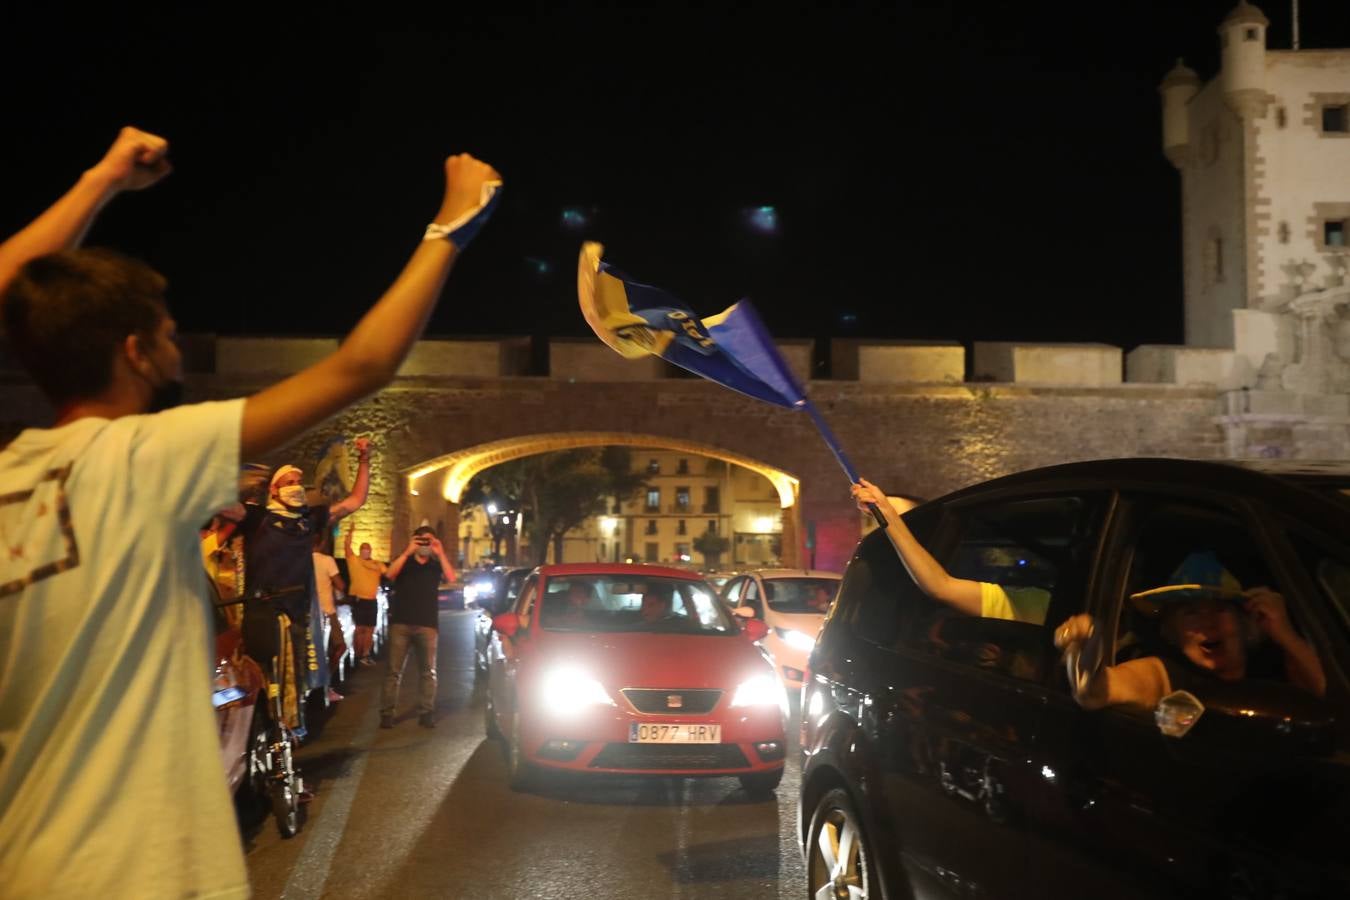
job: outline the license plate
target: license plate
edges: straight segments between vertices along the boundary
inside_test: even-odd
[[[689,744],[703,744],[720,743],[720,724],[639,723],[630,723],[629,742],[666,744],[670,743]]]

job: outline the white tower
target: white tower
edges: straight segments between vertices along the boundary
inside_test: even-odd
[[[1266,89],[1266,30],[1270,22],[1259,9],[1245,0],[1241,0],[1218,28],[1222,49],[1221,86],[1226,104],[1242,118],[1256,118],[1263,116],[1270,99]]]
[[[1176,66],[1168,73],[1159,85],[1159,91],[1162,96],[1162,132],[1164,153],[1177,169],[1183,169],[1189,150],[1190,138],[1190,112],[1187,105],[1200,89],[1200,80],[1196,72],[1185,66],[1182,60],[1178,59]]]

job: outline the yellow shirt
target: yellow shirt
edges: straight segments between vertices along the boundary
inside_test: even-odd
[[[387,569],[385,564],[376,560],[369,560],[358,557],[347,557],[348,569],[350,580],[350,593],[353,597],[369,600],[376,598],[381,576]]]
[[[1027,587],[1006,589],[996,584],[981,582],[981,616],[991,618],[1023,622],[1035,625],[1044,624],[1051,598],[1050,593],[1044,589],[1033,587]]]

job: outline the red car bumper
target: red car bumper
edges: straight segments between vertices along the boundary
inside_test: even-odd
[[[553,770],[617,774],[692,776],[724,776],[770,772],[783,768],[786,749],[785,720],[778,707],[728,708],[725,697],[717,709],[702,715],[650,715],[608,706],[558,715],[543,709],[521,709],[521,755],[533,765]],[[633,724],[719,725],[721,730],[718,743],[640,743],[629,740]]]

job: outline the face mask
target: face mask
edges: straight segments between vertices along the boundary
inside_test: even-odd
[[[278,497],[284,505],[295,508],[306,506],[306,493],[303,485],[296,484],[282,487],[278,490]]]
[[[428,546],[422,546],[415,549],[415,554],[422,559],[428,559],[432,554],[432,548]]]

